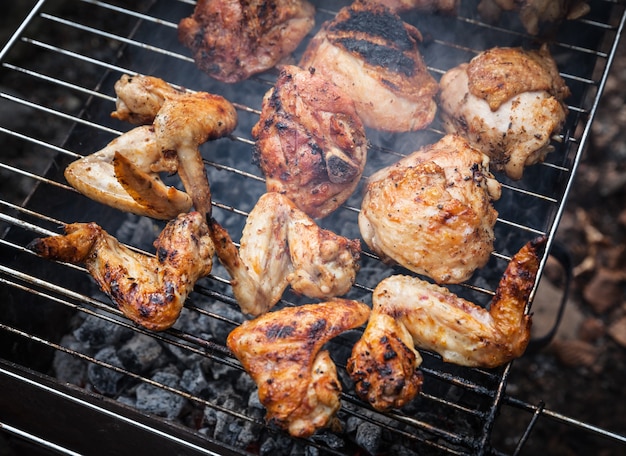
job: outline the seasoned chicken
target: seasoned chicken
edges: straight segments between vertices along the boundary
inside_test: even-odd
[[[116,101],[116,110],[111,113],[111,117],[124,121],[128,121],[134,124],[151,124],[166,99],[170,99],[175,98],[186,93],[184,90],[175,88],[163,80],[155,77],[139,75],[131,76],[125,74],[113,85],[117,96]]]
[[[265,193],[259,200],[247,218],[243,231],[239,251],[232,241],[226,230],[213,219],[211,229],[219,260],[228,271],[232,279],[231,283],[235,297],[244,313],[256,316],[266,312],[279,300],[288,285],[296,292],[309,297],[325,299],[346,294],[354,284],[360,265],[360,240],[350,240],[320,227],[286,197],[277,193]]]
[[[531,318],[525,311],[536,277],[539,265],[539,251],[545,242],[545,238],[539,238],[526,244],[511,260],[499,284],[488,310],[459,297],[443,287],[409,276],[392,276],[380,282],[373,293],[373,307],[367,327],[362,337],[355,345],[346,367],[355,384],[356,392],[376,409],[381,410],[403,406],[413,398],[421,388],[422,378],[416,371],[422,360],[415,347],[440,353],[444,361],[466,366],[492,368],[506,363],[523,354],[529,341]]]
[[[155,241],[156,257],[140,253],[121,244],[95,223],[74,223],[65,226],[66,235],[36,239],[28,247],[45,258],[73,263],[83,263],[100,287],[129,319],[150,330],[160,331],[171,327],[176,321],[182,309],[184,302],[198,279],[209,274],[211,270],[214,247],[204,218],[196,212],[182,214],[168,223]]]
[[[348,199],[359,182],[366,162],[367,146],[364,128],[355,110],[354,103],[333,84],[317,74],[292,66],[284,66],[275,85],[264,97],[260,119],[251,132],[256,141],[254,158],[265,174],[268,192],[278,192],[286,195],[303,211],[313,218],[325,217]]]
[[[193,206],[203,214],[210,214],[211,208],[210,186],[198,146],[204,142],[224,136],[233,131],[237,123],[237,114],[232,104],[220,96],[203,92],[192,93],[179,93],[175,96],[165,97],[160,108],[157,102],[144,104],[150,108],[141,110],[141,96],[128,96],[124,105],[124,118],[135,119],[139,116],[149,117],[149,112],[158,107],[153,125],[136,127],[110,142],[105,148],[70,164],[65,171],[66,180],[80,192],[94,200],[125,211],[160,219],[169,220],[182,212],[186,212]],[[159,176],[159,172],[178,173],[187,193],[165,186]],[[138,78],[138,86],[142,89],[148,86],[161,87],[166,83],[155,78]],[[145,94],[154,101],[159,98],[159,90],[150,93],[139,90],[133,93]],[[122,77],[127,89],[132,82]]]
[[[400,13],[412,10],[417,10],[429,12],[435,12],[447,14],[456,14],[460,1],[461,0],[366,0],[371,3],[384,5],[395,12]]]
[[[563,100],[570,94],[546,46],[536,51],[527,51],[520,48],[494,48],[480,53],[467,64],[462,64],[446,72],[441,80],[440,108],[445,130],[466,137],[472,145],[491,157],[492,169],[505,172],[512,179],[521,179],[525,167],[542,161],[554,148],[550,143],[552,136],[561,130],[567,114],[567,107]]]
[[[244,80],[253,75],[274,67],[291,54],[314,25],[315,8],[306,0],[279,0],[270,2],[254,0],[225,1],[211,0],[198,0],[192,16],[181,20],[178,26],[178,36],[181,43],[192,50],[195,62],[200,69],[212,77],[223,82],[232,83]]]
[[[369,306],[356,301],[335,299],[327,302],[285,308],[245,322],[229,334],[227,341],[228,346],[257,384],[260,402],[267,408],[266,421],[287,430],[294,437],[308,437],[318,429],[331,425],[336,412],[340,407],[341,384],[338,379],[335,365],[326,350],[320,351],[325,343],[343,332],[366,323],[369,313]]]
[[[69,164],[64,173],[66,179],[76,190],[94,200],[120,210],[159,219],[169,220],[184,212],[188,212],[192,206],[191,197],[186,193],[164,184],[152,166],[161,159],[161,152],[152,126],[140,126],[113,140],[103,149]]]
[[[317,34],[311,39],[301,60],[299,66],[306,69],[311,68],[336,84],[355,101],[357,112],[366,126],[377,129],[397,132],[423,129],[431,123],[436,113],[435,97],[438,91],[438,84],[428,71],[418,48],[423,37],[416,28],[402,21],[399,16],[382,5],[370,4],[357,0],[351,6],[341,9],[334,19],[325,23]]]
[[[536,35],[540,32],[541,25],[545,23],[558,23],[564,19],[573,20],[583,17],[590,11],[590,6],[586,0],[481,0],[478,6],[478,13],[486,20],[493,23],[498,21],[503,11],[517,11],[524,27],[529,34]]]
[[[358,219],[361,235],[370,248],[386,262],[399,264],[410,270],[430,277],[439,283],[459,283],[469,278],[476,269],[486,264],[493,249],[494,234],[493,229],[498,215],[491,202],[500,198],[500,185],[489,172],[489,159],[459,136],[446,135],[440,141],[412,153],[391,166],[379,171],[369,178]]]

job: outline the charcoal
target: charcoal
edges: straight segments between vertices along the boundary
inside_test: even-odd
[[[136,407],[140,410],[169,419],[173,419],[179,416],[186,403],[186,399],[178,394],[171,392],[150,384],[143,383],[138,386],[136,391],[137,399]],[[180,376],[171,369],[157,372],[152,378],[152,380],[170,387],[175,388],[179,387]]]
[[[98,364],[90,364],[87,370],[88,378],[94,389],[103,394],[113,396],[119,393],[121,383],[124,378],[124,374]],[[105,347],[95,354],[94,359],[101,361],[117,367],[122,367],[122,363],[118,357],[114,347]]]
[[[125,367],[133,372],[142,373],[149,371],[152,368],[163,358],[162,354],[163,350],[160,344],[151,337],[143,334],[135,334],[132,338],[125,342],[123,346],[117,352],[119,358]]]
[[[53,362],[53,369],[56,377],[59,381],[76,385],[84,385],[87,377],[87,364],[84,360],[65,352],[55,350]],[[73,335],[69,334],[62,337],[59,345],[75,351],[80,351],[82,344],[76,340]]]
[[[289,456],[293,442],[287,435],[277,434],[269,437],[261,444],[259,451],[259,456]]]
[[[132,331],[116,323],[108,321],[93,315],[89,315],[80,326],[75,330],[73,334],[75,338],[89,348],[96,349],[106,346],[110,346],[115,344],[119,341],[127,338],[132,335]]]
[[[209,384],[201,368],[200,364],[196,364],[190,369],[184,371],[181,377],[181,388],[186,391],[196,396],[203,395],[205,391],[209,388]]]
[[[326,433],[322,432],[315,435],[314,439],[319,442],[323,442],[327,447],[337,450],[341,449],[345,447],[345,441],[337,435],[332,433]]]
[[[238,434],[236,445],[241,448],[246,448],[259,441],[261,437],[261,431],[260,427],[250,422],[244,422]]]
[[[373,455],[377,454],[380,446],[382,431],[380,427],[368,422],[362,422],[357,429],[355,440],[357,444],[369,454]]]
[[[391,446],[391,448],[389,454],[392,454],[398,456],[418,456],[418,453],[415,452],[408,448],[404,445],[400,444],[395,444]]]

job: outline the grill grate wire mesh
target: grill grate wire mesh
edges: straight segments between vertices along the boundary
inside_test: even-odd
[[[25,248],[31,238],[59,233],[61,225],[77,221],[95,221],[113,233],[117,224],[115,212],[85,200],[63,181],[62,172],[67,163],[97,150],[130,127],[108,118],[114,107],[113,83],[122,73],[156,75],[178,86],[222,94],[237,106],[240,124],[231,137],[203,147],[217,217],[236,239],[256,199],[264,190],[263,177],[250,162],[250,128],[258,118],[261,98],[277,74],[271,71],[238,85],[223,85],[198,72],[185,49],[176,40],[176,22],[193,11],[193,1],[118,2],[41,0],[0,53],[0,103],[8,109],[27,116],[29,123],[15,126],[10,120],[0,126],[0,134],[8,146],[31,153],[33,160],[0,160],[1,175],[32,187],[24,199],[0,198],[1,251],[0,289],[6,298],[0,328],[3,338],[14,348],[1,356],[35,372],[37,382],[50,372],[45,362],[32,361],[28,354],[61,352],[175,394],[199,406],[208,407],[259,427],[265,427],[262,419],[158,381],[62,345],[50,322],[62,325],[74,314],[90,315],[235,370],[242,369],[221,341],[178,328],[155,334],[131,324],[104,298],[85,286],[87,273],[83,267],[45,262]],[[488,266],[465,285],[450,288],[476,302],[487,304],[510,256],[528,240],[542,233],[552,242],[624,24],[626,6],[620,1],[596,0],[588,17],[562,26],[549,45],[573,94],[569,101],[570,114],[557,147],[544,164],[530,168],[518,183],[497,175],[503,185],[503,198],[495,204],[500,214],[496,227],[496,250]],[[367,421],[420,449],[438,454],[517,454],[530,437],[539,417],[546,417],[625,444],[626,438],[548,409],[544,404],[530,404],[505,394],[510,365],[498,370],[463,369],[441,363],[436,356],[425,354],[425,389],[416,400],[421,413],[398,412],[376,414],[345,388],[341,413]],[[457,18],[411,14],[406,16],[426,37],[422,52],[430,71],[438,78],[448,69],[493,45],[537,45],[510,16],[497,26],[483,23],[474,12],[475,3],[465,2]],[[216,267],[208,279],[200,281],[185,307],[188,312],[232,328],[240,321],[210,305],[216,301],[236,309],[225,272]],[[366,175],[443,135],[437,120],[427,131],[391,136],[368,131],[370,146]],[[512,448],[497,450],[490,445],[491,430],[501,407],[517,409],[528,424]],[[349,297],[367,302],[372,289],[389,270],[366,250],[357,283]],[[360,199],[357,192],[337,213],[320,222],[346,236],[359,237],[355,221]],[[336,2],[319,2],[316,28],[339,8]],[[306,444],[326,454],[345,454],[320,440],[312,439]],[[282,305],[297,305],[302,299],[287,292]],[[355,336],[350,333],[333,343],[349,347]],[[51,67],[42,63],[51,57],[59,63]],[[34,129],[31,123],[43,123],[48,129]],[[236,454],[249,454],[244,450],[230,449]],[[58,443],[45,438],[51,448]],[[229,445],[217,441],[218,449]]]

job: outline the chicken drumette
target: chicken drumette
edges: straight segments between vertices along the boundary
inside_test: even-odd
[[[505,172],[511,179],[521,179],[525,167],[542,161],[553,148],[550,142],[553,135],[559,132],[565,121],[568,109],[563,100],[570,94],[546,46],[536,51],[527,51],[520,48],[494,48],[480,53],[467,64],[462,64],[446,72],[441,80],[440,108],[445,130],[466,137],[472,145],[491,157],[492,169]]]
[[[539,251],[545,243],[545,238],[539,238],[526,244],[511,260],[487,310],[457,296],[445,288],[408,276],[392,276],[380,282],[373,294],[373,307],[367,327],[362,337],[355,345],[351,356],[347,363],[347,369],[355,383],[356,392],[376,409],[383,410],[403,406],[413,398],[421,388],[422,378],[417,370],[422,360],[415,347],[440,353],[444,361],[466,366],[493,368],[508,362],[524,353],[530,338],[531,316],[524,313],[534,286],[539,265]]]
[[[336,412],[340,407],[341,384],[338,379],[335,365],[326,350],[320,352],[323,345],[331,339],[345,331],[363,325],[369,314],[369,306],[356,301],[337,299],[326,302],[285,308],[245,322],[229,334],[227,344],[257,384],[259,399],[267,410],[267,421],[287,430],[292,436],[307,437],[313,434],[317,429],[331,425]]]
[[[293,66],[287,66],[282,69],[275,85],[264,97],[261,116],[251,131],[256,143],[254,158],[265,174],[268,192],[278,192],[286,195],[303,211],[313,218],[321,218],[333,211],[352,194],[359,181],[365,165],[367,149],[364,127],[356,112],[353,102],[334,85],[319,75]]]
[[[214,219],[211,228],[218,257],[229,273],[234,294],[243,312],[255,316],[267,312],[280,298],[288,285],[296,292],[309,297],[325,299],[346,294],[354,283],[360,266],[360,242],[342,237],[330,231],[322,229],[309,217],[301,211],[286,197],[277,193],[266,193],[260,198],[248,217],[243,231],[239,251],[226,231]]]
[[[400,17],[382,5],[364,2],[357,0],[351,6],[341,9],[333,20],[326,22],[309,43],[299,65],[303,68],[312,68],[341,88],[355,103],[357,112],[367,127],[390,131],[406,131],[422,129],[431,124],[436,112],[436,104],[434,98],[438,91],[438,84],[428,71],[419,52],[418,45],[422,39],[420,32],[414,27],[402,21]]]
[[[484,266],[493,250],[494,233],[493,228],[498,216],[491,201],[500,198],[500,185],[489,172],[489,161],[487,157],[469,145],[462,137],[447,134],[438,142],[414,152],[399,161],[394,165],[377,172],[369,179],[358,218],[359,227],[363,238],[373,251],[380,255],[383,261],[399,264],[415,272],[429,276],[439,283],[458,283],[468,279],[476,268]]]
[[[224,82],[232,83],[244,80],[254,74],[262,72],[273,67],[289,56],[313,27],[315,10],[311,4],[304,0],[280,0],[271,2],[255,0],[224,1],[212,0],[199,0],[196,5],[193,15],[180,21],[178,28],[178,35],[181,43],[192,50],[195,61],[199,68],[214,78]]]
[[[151,330],[159,331],[171,327],[177,319],[188,295],[192,290],[196,281],[211,271],[214,248],[204,217],[196,212],[182,214],[168,223],[155,241],[156,257],[140,253],[121,244],[95,223],[74,223],[65,226],[66,235],[37,239],[30,244],[31,249],[45,258],[79,264],[83,263],[100,287],[129,319]]]

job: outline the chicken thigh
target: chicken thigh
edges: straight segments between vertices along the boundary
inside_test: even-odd
[[[231,283],[235,297],[244,313],[256,316],[266,312],[277,303],[288,285],[296,292],[312,298],[329,298],[342,295],[348,292],[354,283],[360,267],[360,240],[350,240],[327,230],[322,229],[286,197],[277,193],[266,193],[260,198],[248,217],[243,231],[239,251],[226,231],[213,219],[211,229],[218,257],[232,278]]]
[[[136,323],[150,330],[160,331],[169,328],[176,322],[185,301],[198,279],[209,274],[211,270],[214,247],[204,218],[196,212],[182,214],[168,223],[155,241],[156,257],[140,253],[121,244],[95,223],[73,223],[65,227],[66,235],[37,239],[30,244],[31,249],[45,258],[79,264],[84,263],[87,269],[103,291],[113,300],[123,314]]]
[[[500,198],[500,185],[489,172],[489,159],[459,136],[446,135],[438,142],[414,152],[387,168],[382,169],[370,177],[363,199],[358,221],[361,234],[368,246],[386,262],[399,264],[410,270],[430,277],[439,283],[458,283],[468,279],[476,269],[486,264],[493,250],[494,234],[493,229],[498,215],[491,202]]]
[[[307,69],[311,68],[340,87],[355,103],[357,112],[366,126],[376,129],[397,132],[423,129],[431,123],[436,113],[436,104],[434,98],[438,91],[438,84],[428,71],[418,48],[423,37],[416,28],[402,21],[398,15],[382,5],[369,3],[357,0],[351,6],[341,9],[333,20],[326,22],[309,43],[298,66]]]
[[[478,55],[468,64],[462,64],[446,72],[441,80],[440,108],[445,130],[466,137],[472,145],[491,157],[492,170],[503,171],[512,179],[521,179],[525,167],[543,161],[546,155],[555,148],[550,144],[552,136],[561,130],[567,114],[567,107],[563,100],[570,94],[546,46],[537,51],[527,51],[520,48],[493,48]]]
[[[282,69],[275,85],[264,97],[260,119],[251,132],[256,141],[254,159],[265,175],[268,192],[278,192],[286,195],[304,212],[315,219],[325,217],[346,201],[358,184],[366,162],[367,147],[364,128],[356,112],[353,102],[334,85],[319,75],[293,66],[287,66]]]
[[[232,83],[244,80],[252,75],[269,69],[278,64],[297,48],[299,44],[314,25],[315,8],[305,0],[280,0],[271,2],[255,0],[224,1],[212,0],[198,0],[192,16],[181,20],[178,27],[178,35],[181,43],[192,50],[195,62],[200,69],[212,77],[223,82]]]
[[[326,302],[285,308],[245,322],[229,334],[227,341],[228,346],[257,384],[259,399],[267,409],[266,421],[287,430],[294,437],[308,437],[318,429],[331,425],[336,412],[340,407],[341,384],[338,379],[335,365],[327,350],[320,351],[325,343],[343,332],[357,327],[365,323],[370,311],[368,306],[356,301],[336,299]]]
[[[444,361],[466,366],[492,368],[502,365],[523,354],[529,342],[531,318],[525,311],[535,282],[539,265],[539,252],[546,240],[542,237],[529,242],[511,259],[499,284],[488,310],[455,295],[446,288],[409,276],[392,276],[380,282],[373,293],[373,307],[367,327],[362,337],[353,348],[352,354],[347,363],[347,370],[354,381],[357,394],[379,411],[405,405],[419,392],[423,379],[416,371],[422,360],[415,347],[440,353]]]

